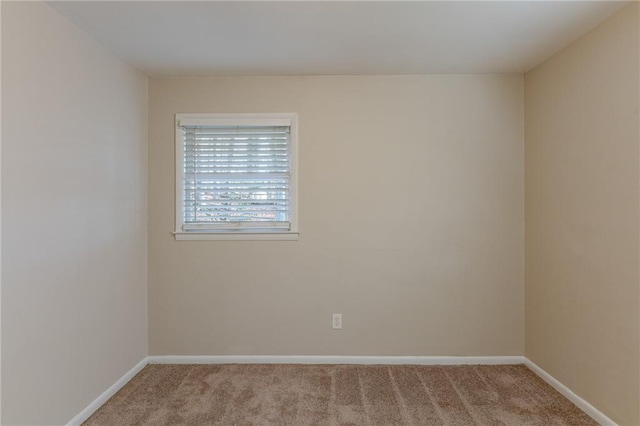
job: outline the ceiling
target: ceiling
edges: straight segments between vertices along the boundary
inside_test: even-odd
[[[198,1],[82,1],[48,2],[56,9],[133,66],[152,76],[197,75],[281,75],[507,73],[527,71],[605,19],[625,3],[606,1],[539,1],[496,1],[357,2],[310,1],[292,2]]]

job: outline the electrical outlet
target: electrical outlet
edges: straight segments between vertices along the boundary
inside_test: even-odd
[[[332,329],[342,329],[342,314],[338,313],[334,313],[332,316]]]

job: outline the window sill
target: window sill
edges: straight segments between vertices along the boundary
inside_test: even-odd
[[[276,232],[272,233],[222,232],[173,232],[176,241],[218,240],[234,241],[299,241],[299,232]]]

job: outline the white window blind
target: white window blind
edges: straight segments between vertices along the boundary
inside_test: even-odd
[[[292,211],[292,162],[291,125],[288,120],[222,120],[184,119],[178,123],[182,141],[182,182],[180,206],[182,215],[181,232],[247,232],[258,233],[291,231]]]

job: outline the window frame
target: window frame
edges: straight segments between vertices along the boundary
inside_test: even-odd
[[[175,168],[174,173],[175,179],[175,229],[173,233],[176,240],[271,240],[295,241],[299,239],[298,218],[298,119],[297,113],[176,113],[175,118]],[[291,171],[290,194],[290,227],[288,231],[276,230],[272,231],[264,230],[253,232],[221,230],[183,231],[184,219],[183,205],[184,195],[184,143],[183,134],[180,124],[181,120],[192,122],[213,123],[223,125],[270,125],[276,122],[286,121],[290,127],[290,165]]]

